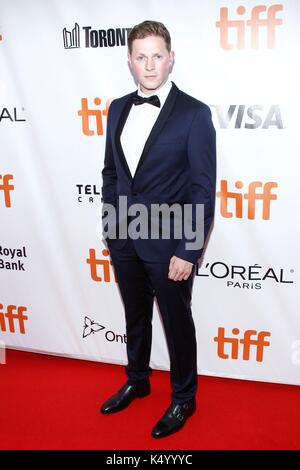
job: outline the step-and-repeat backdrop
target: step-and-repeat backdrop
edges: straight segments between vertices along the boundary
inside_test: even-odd
[[[299,88],[300,2],[292,0],[282,2],[178,0],[114,0],[110,2],[99,0],[0,0],[0,335],[3,363],[5,347],[119,364],[126,364],[126,340],[123,307],[108,250],[102,242],[100,226],[101,204],[100,196],[107,113],[111,100],[137,89],[127,65],[127,35],[132,26],[146,19],[162,20],[170,31],[176,59],[171,78],[179,88],[211,106],[217,134],[218,154],[217,201],[214,228],[204,258],[197,268],[192,307],[197,330],[199,374],[296,384],[300,384],[299,252],[300,228],[299,193]],[[158,310],[155,305],[153,346],[151,366],[158,369],[169,369],[169,359]]]

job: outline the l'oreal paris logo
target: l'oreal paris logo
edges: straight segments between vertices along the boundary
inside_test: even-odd
[[[220,261],[216,261],[212,263],[208,262],[204,262],[202,266],[198,267],[195,275],[202,277],[212,277],[226,282],[226,286],[241,289],[260,289],[263,287],[263,283],[268,282],[274,282],[277,284],[293,284],[294,282],[290,275],[294,273],[294,269],[275,268],[269,267],[264,267],[256,263],[248,266],[238,265],[229,265]]]

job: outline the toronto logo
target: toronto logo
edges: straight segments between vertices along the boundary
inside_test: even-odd
[[[80,32],[78,22],[77,24],[76,22],[74,28],[70,31],[67,30],[66,27],[63,29],[63,34],[64,48],[67,49],[80,48]]]
[[[81,47],[81,37],[80,30],[82,30],[82,43],[84,48],[94,48],[126,46],[128,35],[131,29],[130,27],[99,29],[92,28],[92,26],[82,26],[81,29],[79,25],[76,21],[73,28],[68,29],[64,27],[62,32],[63,36],[64,49],[75,49]]]

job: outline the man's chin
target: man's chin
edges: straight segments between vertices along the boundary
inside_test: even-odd
[[[161,83],[153,81],[147,81],[147,83],[141,83],[142,90],[143,89],[144,89],[146,93],[155,91],[161,87],[162,85]]]

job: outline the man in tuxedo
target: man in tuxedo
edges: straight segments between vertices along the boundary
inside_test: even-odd
[[[128,35],[128,60],[131,71],[138,85],[138,90],[113,101],[109,107],[102,192],[103,207],[112,206],[118,215],[117,230],[105,233],[125,309],[128,364],[126,368],[127,380],[124,386],[101,407],[101,413],[108,414],[122,410],[137,398],[146,397],[150,392],[150,359],[152,335],[152,313],[154,296],[157,300],[165,333],[170,358],[171,404],[152,430],[152,437],[159,438],[179,431],[196,409],[195,398],[197,387],[196,337],[191,308],[191,296],[196,264],[203,251],[203,246],[196,243],[197,233],[202,231],[204,243],[211,226],[214,214],[216,167],[215,134],[209,107],[203,103],[181,91],[169,78],[174,62],[174,53],[171,49],[170,33],[162,23],[154,21],[144,21],[133,28]],[[184,220],[193,236],[187,236],[185,231],[180,238],[175,236],[174,227],[169,237],[163,236],[162,221],[156,220],[159,230],[159,237],[120,235],[122,225],[127,227],[135,219],[129,209],[125,217],[121,213],[121,197],[125,197],[129,208],[139,204],[149,210],[154,204],[161,204],[168,208],[175,204],[181,209],[188,205],[192,215]],[[197,217],[199,207],[204,207],[204,216],[200,222]],[[153,222],[152,215],[142,225]]]

